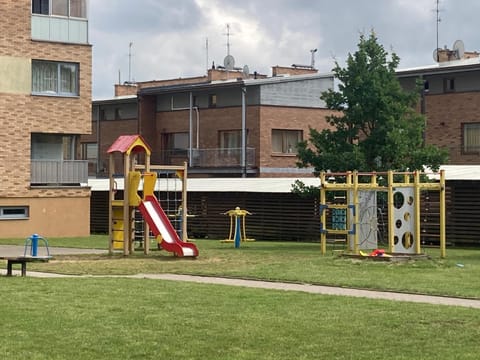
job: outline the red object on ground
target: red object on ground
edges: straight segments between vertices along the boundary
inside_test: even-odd
[[[383,256],[385,254],[385,250],[381,249],[376,249],[370,253],[369,256]]]

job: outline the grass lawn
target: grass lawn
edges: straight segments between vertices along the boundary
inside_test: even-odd
[[[480,312],[475,309],[413,303],[308,294],[304,293],[142,279],[108,278],[44,278],[0,277],[0,319],[0,358],[11,359],[287,359],[477,359],[480,352]],[[242,244],[240,249],[212,240],[197,240],[200,256],[196,259],[181,259],[163,251],[153,251],[148,257],[139,252],[127,258],[121,254],[58,256],[46,264],[29,264],[29,269],[70,274],[115,275],[145,273],[178,273],[211,275],[404,291],[480,298],[480,250],[447,249],[448,259],[439,259],[437,249],[426,249],[433,259],[404,263],[382,263],[341,258],[331,255],[321,256],[318,243],[256,242]],[[106,235],[76,239],[48,239],[50,246],[106,248]],[[23,244],[25,239],[0,240],[0,244]]]
[[[0,357],[6,359],[234,359],[477,359],[480,352],[480,312],[474,309],[332,296],[322,296],[302,293],[143,279],[103,278],[45,279],[16,277],[12,278],[1,277],[0,310]]]
[[[140,251],[129,257],[125,257],[121,254],[106,255],[59,256],[46,264],[29,264],[29,269],[70,274],[101,274],[178,273],[235,277],[341,286],[442,295],[480,298],[480,249],[447,249],[447,259],[440,259],[438,249],[425,249],[432,259],[403,263],[389,263],[347,259],[334,256],[330,252],[325,256],[321,256],[319,243],[273,242],[251,242],[242,244],[241,248],[235,249],[232,245],[213,240],[196,240],[200,255],[197,259],[179,259],[164,251],[152,251],[151,255],[146,256]],[[89,238],[71,239],[49,239],[50,246],[64,246],[106,248],[107,244],[106,236],[97,235]],[[23,239],[1,240],[0,243],[12,243],[23,244]]]

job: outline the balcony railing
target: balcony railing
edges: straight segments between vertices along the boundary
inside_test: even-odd
[[[51,160],[31,160],[31,185],[79,185],[88,183],[88,160],[67,160],[63,161]]]
[[[243,166],[242,161],[242,148],[218,148],[216,149],[192,149],[192,153],[191,166],[198,168],[226,168],[224,167],[240,168]],[[186,160],[188,163],[189,149],[183,149],[181,150],[163,151],[161,154],[162,161],[166,164],[173,164],[171,165],[181,164]],[[246,167],[255,167],[255,148],[246,148]]]

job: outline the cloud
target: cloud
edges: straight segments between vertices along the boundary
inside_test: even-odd
[[[316,66],[322,72],[329,72],[334,64],[334,58],[342,64],[349,54],[356,51],[360,33],[367,33],[374,28],[380,42],[389,51],[394,50],[401,59],[400,68],[433,64],[432,53],[436,46],[436,0],[371,0],[367,1],[349,0],[242,0],[101,0],[90,2],[90,40],[93,45],[94,94],[95,98],[111,96],[120,71],[122,81],[128,80],[129,56],[129,43],[133,42],[131,59],[132,77],[139,81],[203,75],[212,62],[222,66],[227,50],[226,24],[230,24],[230,51],[236,60],[236,66],[248,65],[250,70],[268,74],[272,65],[310,64],[311,56],[310,49],[318,48],[316,55]],[[457,1],[451,0],[440,0],[442,21],[439,25],[439,44],[451,47],[455,40],[463,39],[467,50],[479,50],[480,45],[474,30],[477,26],[477,15],[480,11],[480,2],[472,0]],[[206,43],[208,38],[208,54]]]

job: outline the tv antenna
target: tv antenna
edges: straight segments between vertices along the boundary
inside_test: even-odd
[[[439,62],[439,37],[439,25],[441,21],[440,14],[441,9],[440,8],[439,6],[440,0],[436,0],[436,11],[435,9],[436,15],[436,49],[434,52],[434,60],[437,62]]]
[[[228,24],[225,26],[227,27],[227,31],[225,34],[227,37],[227,54],[225,58],[224,59],[224,65],[225,69],[229,70],[233,70],[235,65],[235,61],[234,57],[230,54],[230,36],[232,35],[230,32],[230,25]]]
[[[133,42],[130,42],[129,45],[129,56],[128,54],[129,60],[129,69],[128,78],[128,82],[131,83],[131,70],[132,54],[132,50]]]
[[[315,67],[315,53],[316,53],[318,49],[316,48],[310,50],[311,54],[311,68],[314,69]]]
[[[226,25],[227,31],[224,35],[226,35],[227,39],[227,55],[230,55],[230,36],[234,34],[231,34],[230,31],[230,24],[227,23]]]

